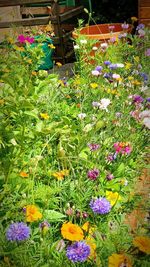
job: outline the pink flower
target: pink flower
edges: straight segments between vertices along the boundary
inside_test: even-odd
[[[19,35],[18,38],[17,38],[20,43],[25,43],[26,39],[27,38],[23,35]]]
[[[25,40],[29,43],[31,44],[34,43],[35,39],[34,41],[34,37],[31,37],[27,36]]]

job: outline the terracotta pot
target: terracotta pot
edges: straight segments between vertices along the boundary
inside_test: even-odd
[[[123,24],[121,23],[116,23],[112,24],[101,24],[88,26],[81,28],[80,33],[81,35],[85,35],[87,38],[92,39],[98,40],[100,43],[103,42],[107,42],[110,38],[114,37],[116,38],[122,33],[127,32],[131,32],[132,28],[132,25],[129,25],[129,28],[127,30],[123,30],[121,25]],[[75,40],[78,36],[78,34],[74,31],[73,31],[72,35]],[[114,26],[114,28],[112,32],[110,31],[109,26]]]

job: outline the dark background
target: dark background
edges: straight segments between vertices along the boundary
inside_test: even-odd
[[[122,22],[127,21],[125,22],[130,22],[130,18],[134,16],[138,17],[138,0],[91,0],[92,6],[92,16],[96,23],[101,23]],[[86,2],[85,0],[83,1]]]

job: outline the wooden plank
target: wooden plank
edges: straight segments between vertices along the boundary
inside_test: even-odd
[[[145,25],[150,28],[150,19],[140,19],[140,21],[139,22]]]
[[[26,4],[41,3],[48,3],[48,5],[53,2],[55,1],[53,0],[46,0],[48,1],[42,0],[0,0],[0,7],[5,6],[13,6]]]
[[[139,0],[139,6],[142,7],[150,7],[150,0]]]
[[[66,20],[78,15],[83,12],[83,8],[84,10],[83,6],[78,6],[80,7],[72,8],[72,9],[68,11],[63,14],[60,14],[60,22],[66,21]]]
[[[50,20],[53,24],[56,24],[57,22],[55,18],[56,17],[51,18],[48,16],[45,17],[31,18],[29,18],[18,20],[13,21],[9,22],[0,22],[0,28],[10,28],[16,26],[16,27],[19,26],[26,26],[41,25],[45,25],[49,23]]]
[[[47,15],[51,13],[51,8],[43,7],[21,7],[21,14],[24,15],[31,15],[29,14],[34,15]]]
[[[150,19],[150,7],[141,7],[140,10],[140,19],[145,18],[146,19]]]

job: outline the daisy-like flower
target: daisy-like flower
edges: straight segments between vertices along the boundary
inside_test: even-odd
[[[23,241],[29,238],[30,234],[30,229],[25,223],[21,222],[14,222],[16,223],[12,223],[9,227],[6,232],[6,236],[7,240],[12,241]]]
[[[87,116],[86,115],[85,113],[80,113],[79,115],[78,113],[78,118],[82,120],[83,119]]]
[[[71,260],[73,262],[85,262],[90,254],[90,246],[88,245],[83,241],[78,241],[80,242],[75,242],[75,243],[67,247],[67,250],[66,255],[70,261]]]
[[[28,205],[24,207],[25,212],[26,216],[26,221],[29,222],[33,222],[38,220],[42,218],[42,215],[38,208],[39,207],[37,207],[34,205]]]
[[[131,261],[130,261],[129,257],[128,257],[124,254],[114,254],[116,253],[112,254],[113,255],[109,256],[108,261],[108,267],[132,267]]]
[[[83,239],[84,237],[83,230],[77,225],[70,222],[66,222],[68,223],[64,223],[61,228],[61,233],[64,239],[66,239],[72,241],[78,241]]]
[[[146,254],[150,254],[150,238],[145,236],[138,236],[134,238],[133,243],[136,248],[137,246],[139,250],[146,253]]]
[[[64,177],[69,175],[69,170],[65,169],[64,170],[60,170],[62,171],[52,173],[52,177],[53,175],[56,179],[57,177],[57,180],[61,181],[62,179],[63,181]]]
[[[90,202],[90,206],[94,213],[99,214],[105,214],[109,213],[111,209],[111,205],[109,201],[105,198],[103,197],[101,197],[94,200],[93,198]]]
[[[99,108],[103,110],[107,110],[105,111],[109,110],[107,109],[108,105],[112,102],[108,99],[106,98],[104,98],[100,100],[100,104]]]

